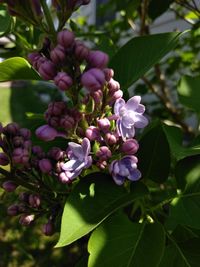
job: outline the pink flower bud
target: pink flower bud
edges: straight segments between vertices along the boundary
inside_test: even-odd
[[[110,150],[107,146],[103,146],[101,147],[100,147],[96,154],[96,156],[100,158],[100,159],[104,161],[105,160],[109,159],[112,155],[111,151]]]
[[[28,163],[29,159],[29,151],[26,149],[21,148],[17,148],[13,150],[12,159],[14,163],[19,164],[24,164]]]
[[[91,67],[94,67],[102,69],[106,67],[109,59],[108,55],[101,51],[90,51],[89,54],[88,58],[88,62]]]
[[[20,128],[18,124],[16,123],[10,123],[5,127],[4,127],[3,131],[5,134],[14,135],[18,134]]]
[[[24,141],[23,147],[28,150],[31,148],[32,144],[33,143],[29,140],[25,140],[27,141]]]
[[[93,99],[94,99],[95,103],[95,104],[99,105],[98,104],[102,102],[103,93],[102,90],[99,90],[95,91],[90,94]]]
[[[86,60],[88,58],[89,52],[89,48],[86,47],[82,42],[78,41],[76,41],[75,48],[75,52],[74,52],[77,59],[81,61],[84,60]]]
[[[72,86],[73,82],[72,78],[66,73],[64,72],[60,72],[55,76],[54,81],[56,86],[63,91],[66,91],[67,90]]]
[[[120,84],[118,82],[111,78],[109,82],[108,83],[109,94],[112,95],[117,91],[120,89]]]
[[[138,150],[139,146],[138,142],[134,139],[129,139],[123,143],[121,149],[122,152],[128,155],[135,154]]]
[[[0,153],[0,164],[1,166],[5,166],[9,164],[9,160],[8,156],[4,153]]]
[[[64,155],[64,153],[60,148],[56,147],[52,147],[48,153],[48,156],[53,159],[57,161],[63,159]]]
[[[47,110],[49,115],[58,116],[62,114],[65,109],[66,105],[65,103],[60,101],[61,102],[51,102],[48,106],[48,110]]]
[[[106,69],[103,69],[103,73],[104,71],[106,81],[109,82],[111,79],[112,77],[113,79],[114,73],[113,69],[108,68],[104,68]]]
[[[19,209],[18,205],[14,204],[10,206],[7,208],[7,214],[11,216],[15,216],[19,214]]]
[[[106,82],[104,73],[100,69],[94,68],[93,68],[89,70],[82,75],[81,80],[82,85],[86,87],[88,90],[92,92],[93,91],[101,90],[105,84],[105,82]]]
[[[34,217],[36,216],[32,215],[28,215],[24,214],[20,216],[19,223],[24,226],[28,226],[34,221]]]
[[[32,208],[38,208],[40,206],[41,202],[40,196],[38,195],[31,194],[30,196],[29,194],[29,200],[28,198],[29,203]]]
[[[32,149],[32,153],[36,155],[38,155],[43,154],[43,150],[42,149],[40,146],[33,146]]]
[[[106,169],[107,165],[107,162],[105,160],[101,160],[97,162],[97,166],[101,169],[103,170]]]
[[[51,141],[55,139],[58,135],[58,134],[57,130],[53,128],[48,125],[44,125],[40,127],[36,130],[36,136],[40,139],[44,141]]]
[[[56,128],[60,126],[60,118],[55,116],[54,116],[52,117],[51,117],[47,120],[48,124],[54,128]]]
[[[14,146],[17,147],[18,147],[22,146],[24,142],[24,138],[21,136],[16,136],[12,139],[14,140],[12,141]]]
[[[54,225],[53,224],[49,219],[48,223],[44,224],[42,228],[42,231],[44,235],[49,236],[53,235],[54,233]]]
[[[52,169],[52,165],[50,160],[48,159],[43,159],[39,161],[39,167],[43,174],[44,173],[49,173]]]
[[[60,64],[64,62],[66,58],[66,53],[65,49],[62,45],[58,45],[52,50],[51,50],[50,54],[51,60],[54,62],[52,63],[59,64]]]
[[[10,181],[7,181],[2,184],[2,188],[7,192],[14,192],[15,190],[18,186],[17,184],[12,181],[8,180]]]
[[[21,128],[19,131],[19,134],[23,137],[24,137],[25,140],[27,140],[31,138],[31,131],[30,130],[25,128]]]
[[[75,39],[73,32],[70,31],[65,29],[58,33],[57,38],[57,39],[58,44],[62,45],[65,48],[67,48],[73,45],[74,41],[74,37]]]
[[[74,127],[75,123],[74,119],[72,119],[74,118],[68,115],[66,115],[62,117],[60,121],[60,126],[67,130],[69,130]]]
[[[105,138],[105,139],[107,143],[107,144],[112,145],[116,144],[118,139],[117,139],[116,135],[115,135],[111,133],[106,133]]]
[[[117,90],[119,91],[114,92],[110,98],[109,105],[113,105],[116,101],[118,99],[122,97],[123,95],[123,94],[122,90]]]
[[[30,53],[28,56],[28,60],[33,66],[42,56],[37,52],[32,52],[34,53]]]
[[[110,121],[106,118],[101,119],[97,120],[97,124],[99,129],[106,133],[109,129],[110,127]]]
[[[88,139],[92,141],[96,140],[100,140],[101,136],[100,137],[100,132],[98,128],[94,126],[90,126],[86,131],[85,135]]]
[[[49,60],[47,61],[46,61],[40,65],[39,70],[38,70],[40,75],[41,75],[44,80],[50,80],[54,79],[54,78],[56,74],[56,66]]]
[[[58,177],[60,182],[64,183],[65,184],[70,184],[71,182],[71,181],[67,175],[66,176],[65,172],[61,172],[61,174],[60,172]]]

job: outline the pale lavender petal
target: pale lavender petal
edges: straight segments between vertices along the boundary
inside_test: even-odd
[[[145,106],[141,104],[139,104],[138,108],[136,110],[137,113],[143,114],[145,111]]]
[[[140,179],[141,177],[141,172],[137,169],[133,169],[135,170],[130,171],[130,173],[128,177],[127,178],[132,181],[136,181]]]
[[[140,114],[135,114],[135,122],[134,126],[137,128],[143,128],[147,126],[148,122],[147,118]]]
[[[82,149],[85,159],[87,157],[90,152],[91,148],[89,139],[88,138],[84,138],[82,142]]]
[[[92,164],[92,157],[90,156],[88,156],[86,162],[85,160],[85,164],[84,168],[87,168],[91,166]]]
[[[120,98],[116,100],[114,107],[114,111],[115,115],[119,115],[120,110],[125,104],[125,100],[122,98]]]
[[[122,119],[123,126],[127,128],[131,128],[132,126],[133,125],[134,125],[135,120],[134,113],[133,116],[131,116],[128,114],[126,115],[124,115]]]
[[[125,179],[125,177],[118,175],[114,175],[112,176],[114,180],[117,185],[122,185],[124,183]]]
[[[74,156],[78,158],[76,159],[82,160],[84,157],[82,146],[78,144],[73,142],[69,142],[68,145],[69,150],[70,150],[72,151]]]
[[[80,164],[80,161],[76,160],[70,160],[65,163],[64,164],[62,167],[63,170],[66,171],[72,171],[77,168]]]
[[[141,97],[139,96],[134,96],[128,100],[126,104],[126,108],[129,110],[133,110],[135,111],[138,107],[140,103],[141,99]]]
[[[127,139],[125,138],[133,138],[135,134],[135,130],[133,125],[131,128],[125,128],[122,124],[120,125],[121,129],[120,127],[122,139],[125,140]]]

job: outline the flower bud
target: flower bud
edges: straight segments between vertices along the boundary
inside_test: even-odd
[[[34,208],[38,208],[40,206],[41,202],[40,196],[38,195],[31,194],[30,196],[29,194],[29,198],[28,201],[31,207]]]
[[[112,78],[111,78],[109,82],[108,83],[109,94],[112,95],[117,91],[120,89],[120,84]]]
[[[66,115],[62,117],[60,121],[60,126],[67,130],[69,130],[73,128],[75,124],[75,122],[73,118],[74,117],[68,116],[70,115]]]
[[[106,82],[104,73],[100,69],[94,68],[93,68],[89,70],[82,75],[81,80],[82,85],[86,87],[88,90],[92,92],[93,91],[101,90],[105,84],[105,82]]]
[[[38,70],[40,75],[41,75],[44,80],[50,80],[54,79],[54,78],[56,74],[56,66],[49,60],[47,61],[46,61],[40,65],[39,70]]]
[[[54,64],[60,64],[64,62],[66,58],[66,53],[65,49],[62,45],[58,45],[53,49],[51,50],[50,54],[51,60],[52,60]]]
[[[119,90],[115,92],[111,95],[109,102],[109,105],[113,105],[113,103],[115,103],[117,99],[121,98],[123,95],[123,94],[122,90]]]
[[[7,192],[14,192],[15,190],[18,186],[17,184],[12,181],[8,180],[10,181],[6,181],[2,184],[2,188]]]
[[[36,130],[36,136],[40,139],[44,141],[50,141],[54,140],[57,136],[58,134],[57,130],[53,128],[48,125],[44,125],[40,127]]]
[[[52,147],[48,153],[48,156],[53,159],[57,161],[63,159],[64,155],[64,153],[60,148],[56,147]]]
[[[103,73],[104,71],[106,81],[109,82],[111,79],[112,77],[113,79],[114,73],[113,69],[108,68],[104,68],[106,69],[103,69]]]
[[[57,38],[57,40],[58,44],[59,44],[65,48],[67,48],[73,45],[74,41],[74,37],[75,39],[73,32],[70,31],[65,29],[58,33]]]
[[[66,107],[65,103],[60,101],[61,102],[52,102],[48,105],[48,109],[47,111],[49,115],[58,116],[62,114],[65,109],[65,105]]]
[[[12,159],[14,163],[19,164],[24,164],[28,163],[29,159],[29,152],[28,150],[24,148],[25,149],[21,148],[17,148],[13,150]]]
[[[48,124],[54,128],[56,128],[60,126],[60,118],[55,116],[54,116],[52,117],[51,117],[47,120]]]
[[[39,155],[43,154],[43,150],[42,149],[40,146],[33,146],[32,149],[32,153],[38,156]]]
[[[122,152],[128,155],[135,154],[138,150],[139,146],[138,142],[134,139],[129,139],[123,143],[121,149]]]
[[[86,131],[85,135],[88,139],[92,141],[99,140],[100,140],[101,136],[100,137],[100,132],[98,128],[94,126],[90,126]]]
[[[89,52],[89,48],[86,47],[82,42],[78,41],[76,41],[75,48],[75,52],[74,52],[77,59],[81,61],[84,60],[86,60],[88,58]]]
[[[29,196],[30,194],[26,192],[21,192],[19,195],[19,200],[25,202],[29,203],[28,202],[29,200]]]
[[[102,90],[99,90],[95,91],[90,94],[91,96],[94,100],[96,105],[100,104],[102,102],[103,94]]]
[[[32,144],[33,143],[29,140],[26,140],[23,145],[24,148],[28,150],[31,148]]]
[[[38,52],[35,52],[28,54],[28,61],[33,65],[42,57],[41,54],[38,53]]]
[[[7,208],[7,214],[11,216],[15,216],[19,214],[19,209],[18,205],[14,204],[10,206]]]
[[[54,233],[54,225],[53,224],[49,219],[48,223],[44,224],[42,228],[42,231],[44,235],[49,236],[53,235]]]
[[[103,170],[107,167],[107,163],[104,159],[103,161],[101,160],[99,161],[98,161],[96,165],[101,169]]]
[[[90,51],[89,54],[88,58],[88,62],[91,67],[99,68],[102,69],[106,67],[109,59],[108,55],[101,51]]]
[[[115,135],[111,133],[106,133],[105,138],[105,139],[107,143],[107,144],[112,145],[116,144],[117,143],[117,139],[116,135]]]
[[[9,164],[9,160],[8,156],[4,153],[0,153],[0,164],[1,166],[5,166]]]
[[[4,127],[3,131],[5,134],[14,135],[18,134],[20,128],[18,124],[16,123],[10,123],[5,127]]]
[[[65,183],[63,184],[67,184],[71,183],[71,181],[67,175],[66,176],[65,172],[60,172],[62,173],[59,173],[58,177],[60,182]]]
[[[43,159],[39,161],[39,167],[43,174],[44,173],[49,173],[52,169],[52,165],[50,160],[48,159]]]
[[[100,147],[96,154],[96,156],[100,158],[101,160],[105,160],[109,159],[112,155],[111,151],[110,150],[107,146],[104,146]]]
[[[64,91],[68,90],[72,85],[73,84],[73,80],[72,79],[67,73],[63,72],[59,72],[54,78],[55,85],[61,90]]]
[[[34,221],[34,217],[36,216],[32,215],[28,215],[24,214],[20,216],[19,223],[24,226],[28,226]]]
[[[110,121],[106,118],[101,119],[97,120],[97,124],[99,129],[106,133],[109,129],[110,127]]]
[[[25,128],[21,128],[19,131],[19,134],[23,137],[24,137],[25,140],[27,140],[31,138],[31,131],[30,130]]]
[[[24,138],[21,136],[16,136],[12,139],[14,140],[12,141],[14,146],[17,147],[18,147],[22,146],[24,142]]]

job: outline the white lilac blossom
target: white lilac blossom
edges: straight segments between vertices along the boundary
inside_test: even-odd
[[[141,178],[141,174],[139,170],[137,169],[137,165],[138,159],[134,156],[125,156],[120,160],[114,160],[111,164],[109,168],[109,170],[114,180],[117,185],[121,185],[125,182],[126,178],[132,181],[136,181]]]
[[[73,142],[69,142],[68,145],[68,157],[70,160],[65,163],[62,167],[62,169],[69,180],[72,180],[78,176],[80,176],[79,175],[83,169],[90,167],[92,163],[92,157],[90,156],[89,155],[91,149],[90,142],[87,138],[84,138],[81,145]]]
[[[131,138],[135,136],[135,128],[143,128],[148,124],[148,120],[143,116],[145,109],[144,105],[140,104],[141,98],[140,96],[134,96],[127,101],[127,104],[123,98],[118,99],[115,103],[114,108],[114,112],[118,117],[116,123],[118,134],[118,135],[122,137],[123,140],[126,140],[126,138]]]

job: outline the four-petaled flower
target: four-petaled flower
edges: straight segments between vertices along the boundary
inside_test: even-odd
[[[135,128],[143,128],[148,124],[148,120],[142,114],[144,113],[145,109],[144,105],[140,104],[141,98],[140,96],[134,96],[127,101],[127,104],[123,98],[118,99],[115,103],[114,108],[114,112],[118,117],[116,123],[118,134],[118,135],[122,137],[123,140],[126,140],[126,138],[133,138],[135,134]]]
[[[84,138],[81,145],[73,142],[69,142],[68,145],[68,155],[69,161],[62,165],[62,169],[69,180],[72,180],[78,176],[80,176],[79,175],[83,169],[90,167],[92,163],[92,157],[90,156],[89,155],[91,149],[90,142],[87,138]]]
[[[117,185],[122,185],[126,179],[126,178],[132,181],[136,181],[141,178],[141,174],[139,170],[137,169],[137,165],[138,159],[134,156],[125,156],[120,160],[114,160],[111,164],[109,168],[109,170],[114,180]]]

